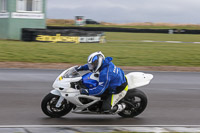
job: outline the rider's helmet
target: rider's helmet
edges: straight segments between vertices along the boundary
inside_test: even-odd
[[[96,72],[97,72],[102,65],[103,61],[104,59],[105,61],[105,56],[103,55],[101,51],[97,51],[99,52],[95,52],[88,56],[88,60],[87,61],[89,69],[90,70],[95,73]]]

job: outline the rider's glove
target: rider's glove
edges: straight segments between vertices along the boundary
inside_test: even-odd
[[[89,93],[88,89],[82,89],[81,87],[80,92],[80,93],[85,95],[89,95]]]
[[[77,71],[79,71],[80,66],[79,68],[79,66],[75,66],[74,69]]]
[[[81,71],[81,66],[78,66],[74,67],[77,72],[80,71]]]

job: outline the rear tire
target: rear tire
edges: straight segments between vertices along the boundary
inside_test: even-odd
[[[58,118],[63,116],[69,113],[73,107],[73,104],[72,104],[66,101],[68,100],[64,99],[62,103],[62,104],[58,109],[56,106],[57,101],[58,103],[59,96],[49,93],[49,94],[44,97],[41,103],[41,108],[45,115],[46,113],[46,115],[51,117],[54,118]]]
[[[128,91],[126,96],[125,97],[122,102],[124,102],[126,105],[126,107],[122,112],[118,113],[120,116],[127,118],[131,118],[136,116],[142,113],[145,109],[147,105],[147,96],[141,91],[137,89],[133,89]]]

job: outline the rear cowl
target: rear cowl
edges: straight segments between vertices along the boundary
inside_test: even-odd
[[[149,74],[141,72],[130,72],[132,73],[128,73],[126,76],[128,81],[128,89],[131,89],[143,86],[149,84],[152,79],[153,79],[153,75],[151,74]]]

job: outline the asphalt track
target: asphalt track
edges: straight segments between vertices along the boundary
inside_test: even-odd
[[[142,114],[137,117],[133,118],[122,118],[117,115],[88,115],[74,114],[70,113],[62,118],[49,118],[43,114],[40,108],[40,104],[42,99],[52,88],[52,84],[54,80],[62,70],[42,70],[20,69],[0,69],[0,125],[200,125],[200,73],[194,72],[147,72],[153,74],[154,78],[151,83],[147,86],[139,88],[148,95],[148,105],[146,109]],[[127,73],[131,71],[126,71]]]

